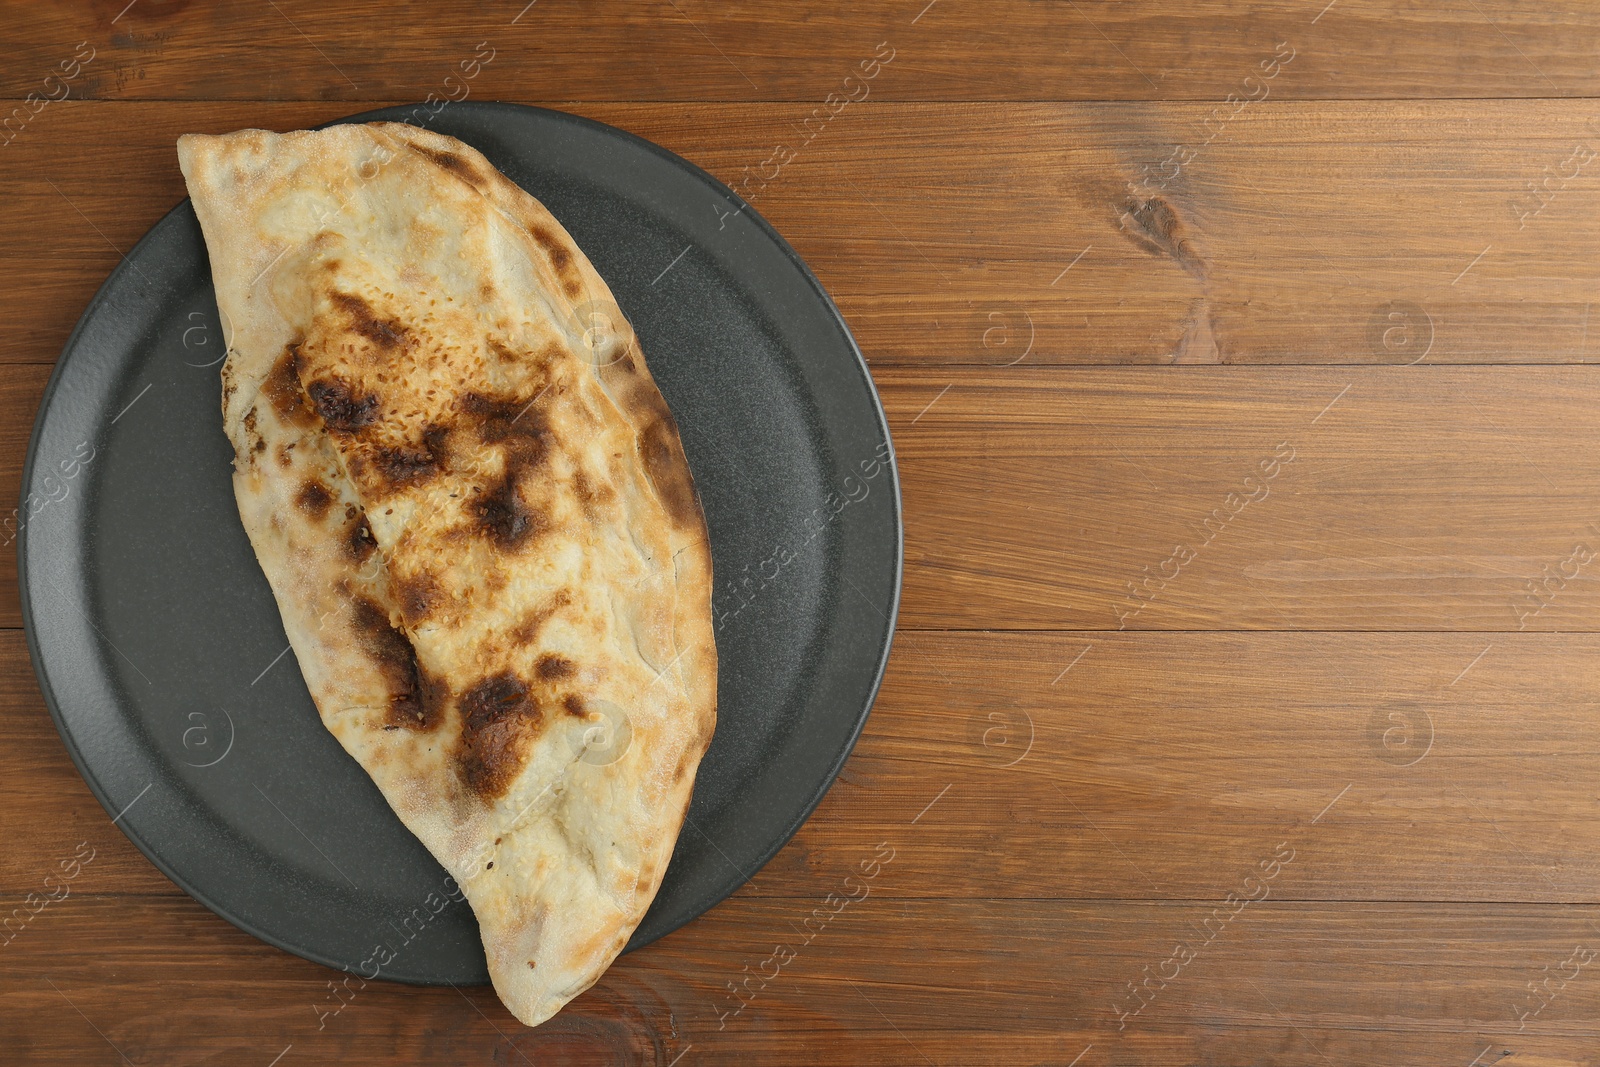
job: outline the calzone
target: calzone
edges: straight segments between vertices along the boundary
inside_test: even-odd
[[[235,449],[234,485],[242,522],[277,601],[290,644],[325,726],[372,778],[399,817],[460,884],[478,919],[492,980],[505,1005],[525,1024],[537,1025],[594,982],[625,945],[656,893],[684,819],[696,771],[715,727],[717,662],[711,623],[711,565],[705,523],[676,425],[606,284],[555,217],[461,141],[406,125],[375,122],[280,134],[258,130],[179,139],[179,159],[207,245],[228,352],[222,371],[222,424]]]

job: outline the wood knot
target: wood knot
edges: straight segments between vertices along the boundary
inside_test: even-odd
[[[1123,229],[1140,247],[1154,255],[1171,257],[1182,268],[1200,278],[1205,276],[1207,266],[1191,235],[1190,229],[1170,202],[1158,194],[1145,200],[1129,199],[1119,220]]]

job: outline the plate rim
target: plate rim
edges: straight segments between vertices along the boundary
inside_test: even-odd
[[[897,454],[886,412],[868,364],[842,313],[807,263],[760,212],[722,182],[691,161],[633,132],[571,112],[501,100],[450,102],[435,115],[456,107],[478,112],[535,113],[607,136],[617,137],[687,172],[727,197],[794,266],[826,310],[852,356],[889,454],[884,462],[890,478],[893,531],[893,579],[880,652],[861,709],[822,780],[786,828],[762,851],[749,872],[739,871],[740,879],[698,911],[641,942],[631,936],[618,958],[684,928],[728,899],[770,862],[802,828],[831,789],[857,744],[881,690],[894,642],[903,587],[905,523]],[[154,221],[136,243],[118,261],[86,305],[57,356],[35,412],[21,475],[18,516],[25,515],[45,423],[69,360],[91,320],[133,267],[134,257],[171,218],[193,208],[187,196]],[[16,554],[21,622],[34,676],[56,731],[81,778],[109,816],[116,812],[102,783],[86,763],[76,740],[67,726],[38,641],[29,573],[29,523],[24,522],[16,534]],[[305,945],[292,945],[219,904],[170,867],[129,823],[118,817],[112,824],[173,884],[218,917],[266,944],[337,971],[348,965]],[[305,128],[321,129],[344,124],[405,120],[388,117],[393,113],[427,108],[426,102],[374,108]],[[382,974],[377,978],[418,986],[437,986],[439,982]]]

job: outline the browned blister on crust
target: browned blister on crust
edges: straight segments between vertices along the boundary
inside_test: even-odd
[[[393,123],[279,134],[253,130],[180,139],[179,156],[207,241],[230,353],[223,367],[224,426],[234,444],[238,506],[323,722],[369,773],[404,822],[458,879],[478,917],[496,989],[518,1018],[535,1025],[593,982],[627,941],[655,894],[686,810],[696,768],[715,726],[716,658],[710,615],[711,567],[703,517],[673,419],[610,292],[558,221],[472,149],[450,138]]]

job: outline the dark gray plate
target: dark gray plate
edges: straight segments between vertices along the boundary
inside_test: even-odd
[[[446,900],[446,873],[398,821],[364,772],[322,727],[287,645],[275,603],[241,526],[231,492],[231,449],[220,427],[218,363],[224,353],[204,244],[187,201],[158,223],[105,282],[66,346],[42,404],[27,458],[19,551],[23,613],[38,680],[66,745],[89,785],[129,838],[180,887],[239,927],[308,959],[369,974],[388,955],[384,977],[421,983],[488,981],[476,924],[466,904]],[[819,802],[854,743],[880,682],[898,604],[902,552],[899,490],[884,417],[864,363],[837,310],[792,248],[728,189],[682,159],[627,133],[565,114],[504,103],[374,111],[354,119],[408,120],[464,139],[550,208],[596,265],[639,334],[647,360],[676,416],[712,534],[719,659],[719,720],[669,872],[631,947],[665,935],[726,897],[779,849]]]

